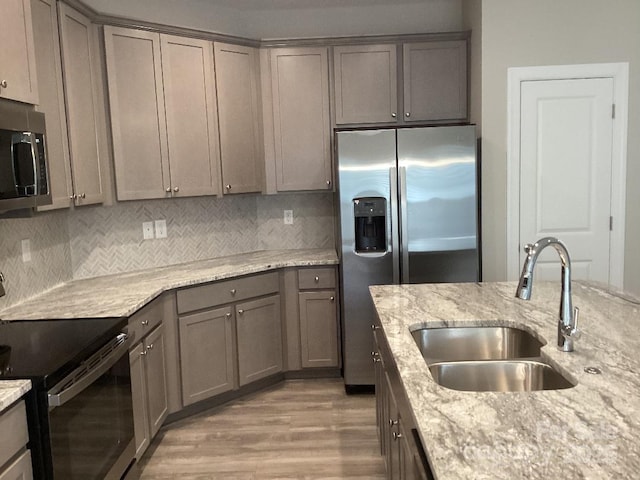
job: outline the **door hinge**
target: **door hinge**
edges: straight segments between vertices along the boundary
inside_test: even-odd
[[[615,104],[612,104],[612,114],[611,112],[612,117],[610,118],[615,119],[615,116],[616,108]]]
[[[609,227],[610,231],[613,231],[613,216],[610,216],[609,219]]]

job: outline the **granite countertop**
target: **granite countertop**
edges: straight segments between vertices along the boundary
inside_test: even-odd
[[[592,285],[573,282],[573,303],[580,308],[580,328],[584,334],[575,343],[575,352],[563,353],[556,348],[556,330],[560,291],[560,282],[539,282],[534,285],[532,299],[528,302],[514,298],[516,283],[504,283],[373,286],[370,290],[416,420],[421,439],[438,480],[533,479],[636,479],[640,469],[640,305],[613,295]],[[503,325],[520,327],[548,343],[542,349],[542,357],[577,385],[570,389],[521,393],[469,392],[449,390],[435,383],[409,331],[421,327],[441,327],[458,325]],[[590,366],[598,367],[603,373],[595,376],[583,370]]]
[[[31,389],[31,380],[2,380],[0,383],[0,414],[2,412],[25,394]]]
[[[3,321],[22,320],[117,317],[128,317],[165,291],[198,284],[287,267],[334,265],[338,264],[338,258],[334,249],[303,249],[299,250],[278,250],[260,251],[145,270],[72,281],[61,285],[30,299],[0,311],[0,317]]]

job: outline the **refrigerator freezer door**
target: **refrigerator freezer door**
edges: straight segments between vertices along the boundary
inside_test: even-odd
[[[452,126],[405,129],[398,130],[397,148],[398,154],[400,196],[403,209],[401,213],[402,273],[402,283],[477,281],[478,277],[476,137],[474,126]]]
[[[340,206],[341,244],[341,269],[344,375],[346,385],[371,385],[374,381],[371,355],[373,340],[371,327],[375,319],[375,313],[368,289],[369,285],[393,283],[399,275],[398,262],[392,259],[398,255],[396,221],[396,199],[392,195],[391,180],[395,180],[396,156],[395,130],[378,130],[373,131],[337,132],[338,171],[338,186]],[[372,199],[372,208],[377,209],[380,204],[384,204],[386,208],[386,250],[356,253],[355,228],[357,210],[360,220],[363,211],[361,201]]]

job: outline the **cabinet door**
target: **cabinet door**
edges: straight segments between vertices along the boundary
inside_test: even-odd
[[[162,67],[167,127],[172,196],[216,195],[219,189],[218,167],[219,161],[218,131],[215,112],[216,107],[212,43],[207,41],[167,35],[161,35]]]
[[[406,121],[447,120],[462,120],[467,118],[467,59],[466,40],[453,41],[405,44],[403,60],[404,66],[404,113]]]
[[[322,291],[318,292],[299,292],[300,322],[301,347],[302,359],[302,367],[338,367],[338,341],[337,312],[334,291]]]
[[[102,161],[98,142],[99,114],[98,99],[96,93],[96,85],[101,79],[96,77],[97,68],[93,50],[95,30],[89,19],[63,3],[59,3],[59,16],[65,90],[65,101],[67,117],[73,188],[76,196],[76,205],[101,203],[103,199],[100,161]]]
[[[66,115],[64,101],[64,96],[57,9],[55,0],[31,0],[31,7],[34,31],[34,38],[38,78],[39,104],[36,109],[45,114],[46,130],[47,135],[46,139],[49,169],[49,183],[53,204],[37,208],[41,210],[46,210],[69,207],[71,202],[72,189]]]
[[[374,351],[372,355],[374,363],[374,373],[376,405],[376,415],[377,433],[380,446],[380,454],[386,457],[386,445],[388,425],[388,410],[386,396],[387,396],[385,374],[379,351]]]
[[[315,48],[275,49],[271,51],[271,82],[272,86],[276,169],[276,187],[278,191],[327,189],[331,187],[331,162],[330,139],[329,99],[327,47]]]
[[[334,48],[335,101],[336,124],[392,122],[397,121],[397,82],[396,45],[372,45],[342,46]]]
[[[258,88],[257,50],[253,48],[215,42],[214,46],[219,120],[223,191],[225,194],[255,192],[261,192],[262,174],[260,118]]]
[[[389,480],[400,480],[401,476],[401,455],[399,438],[398,438],[400,422],[400,417],[397,405],[393,393],[389,379],[387,374],[385,374],[387,396],[388,418],[389,429],[388,429],[386,458],[387,460],[387,472]]]
[[[283,360],[282,355],[282,344],[280,306],[280,295],[276,295],[262,299],[236,305],[239,384],[241,386],[282,371]]]
[[[165,112],[163,101],[163,91],[159,34],[129,29],[104,26],[107,74],[111,115],[116,186],[118,200],[126,200],[163,198],[170,195],[170,183]]]
[[[148,400],[148,407],[150,434],[150,438],[153,438],[168,415],[168,397],[166,383],[166,369],[165,358],[164,335],[163,325],[160,325],[145,338],[144,342],[146,354],[145,356],[145,369]]]
[[[34,42],[30,0],[3,0],[0,21],[0,98],[4,98],[32,104],[38,104],[38,91]]]
[[[150,443],[149,418],[147,399],[147,394],[144,358],[146,351],[142,342],[140,342],[131,349],[129,354],[131,375],[131,383],[134,424],[134,428],[136,451],[136,458],[139,460],[146,450]]]
[[[234,364],[233,317],[231,307],[223,308],[179,317],[180,349],[183,403],[186,406],[205,399],[230,390],[234,389]]]
[[[11,463],[7,467],[4,471],[0,472],[0,480],[33,480],[33,474],[30,450],[27,450],[20,455]]]

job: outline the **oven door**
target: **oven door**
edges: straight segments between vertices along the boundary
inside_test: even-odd
[[[130,341],[126,333],[122,333],[85,361],[73,372],[48,392],[49,414],[49,432],[53,478],[57,480],[76,480],[120,479],[133,460],[135,449],[130,369],[128,350]]]

